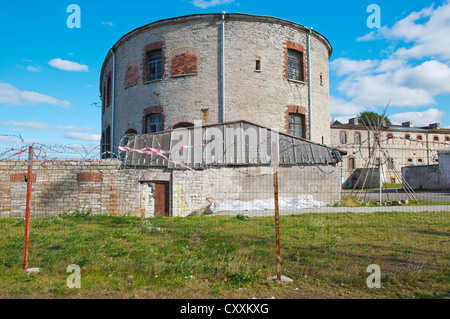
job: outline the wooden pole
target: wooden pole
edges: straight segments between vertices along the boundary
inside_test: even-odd
[[[276,242],[276,282],[281,284],[281,271],[280,238],[279,215],[278,190],[278,148],[277,141],[274,141],[272,147],[273,147],[272,151],[273,167],[274,173],[273,171],[274,183],[274,192],[275,214],[275,220]]]
[[[28,271],[28,254],[29,246],[30,224],[31,202],[32,189],[33,171],[33,153],[34,149],[33,146],[29,146],[28,165],[28,173],[26,179],[27,183],[26,206],[25,226],[24,245],[23,271]]]

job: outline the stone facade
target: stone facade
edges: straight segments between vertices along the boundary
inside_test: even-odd
[[[193,125],[196,120],[207,124],[220,122],[222,105],[222,89],[225,84],[225,100],[224,121],[248,120],[289,134],[289,113],[296,113],[305,116],[304,137],[316,142],[327,144],[330,136],[329,121],[329,75],[328,62],[332,49],[327,39],[315,31],[310,31],[311,58],[308,62],[308,35],[310,30],[296,23],[276,18],[239,14],[226,14],[224,38],[225,72],[225,82],[222,84],[222,14],[206,14],[181,17],[155,22],[132,31],[121,38],[107,55],[101,72],[100,87],[103,102],[102,127],[104,149],[116,150],[126,132],[147,133],[145,117],[152,114],[163,115],[162,130],[168,130],[181,123]],[[288,50],[295,50],[303,55],[303,81],[289,80],[286,75]],[[148,79],[149,53],[161,49],[161,78],[153,81]],[[309,115],[308,82],[311,77],[311,113]],[[112,131],[113,146],[109,148],[108,128]],[[311,74],[308,74],[308,63],[311,63]],[[311,121],[312,133],[308,130]]]
[[[401,173],[403,167],[410,166],[414,166],[437,165],[439,161],[438,156],[438,151],[450,150],[450,129],[441,129],[439,123],[434,123],[424,127],[413,127],[409,122],[402,125],[386,125],[382,127],[380,139],[384,154],[374,154],[374,158],[381,158],[381,163],[382,183],[401,184]],[[347,152],[347,154],[341,164],[342,178],[342,183],[345,188],[350,188],[354,187],[357,180],[357,174],[355,172],[365,168],[370,157],[373,152],[374,134],[367,129],[365,125],[358,123],[352,118],[347,124],[342,124],[338,122],[334,122],[331,126],[331,142],[330,146]],[[379,187],[374,185],[380,182],[379,177],[373,177],[377,180],[370,181],[371,187]],[[391,158],[392,162],[388,163],[385,158]],[[375,168],[372,164],[370,168]]]
[[[137,186],[136,182],[129,176],[129,172],[120,170],[120,162],[116,160],[56,160],[47,162],[43,168],[38,162],[33,166],[32,209],[31,213],[33,217],[57,216],[64,213],[75,212],[89,212],[93,214],[125,215],[129,213],[135,215],[139,214],[139,203],[137,199],[139,195],[135,190]],[[0,217],[23,217],[25,213],[27,185],[26,181],[27,175],[27,161],[0,161]]]

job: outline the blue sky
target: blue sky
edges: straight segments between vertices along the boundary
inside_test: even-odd
[[[395,0],[295,1],[229,0],[139,0],[117,1],[92,0],[44,1],[2,1],[0,5],[0,26],[2,42],[0,46],[0,147],[10,147],[19,140],[15,136],[20,135],[26,143],[38,142],[48,144],[98,144],[100,138],[101,114],[99,92],[99,77],[102,64],[109,49],[121,36],[138,27],[162,19],[191,14],[226,12],[274,16],[314,28],[329,40],[333,48],[330,64],[330,99],[331,117],[346,123],[347,119],[365,110],[381,112],[390,101],[388,115],[394,123],[411,120],[416,127],[439,121],[442,127],[450,127],[450,5],[449,1]],[[70,4],[77,4],[81,10],[81,28],[68,28],[67,19],[71,13],[66,11]],[[367,19],[374,12],[366,12],[371,3],[380,7],[380,28],[368,28]]]

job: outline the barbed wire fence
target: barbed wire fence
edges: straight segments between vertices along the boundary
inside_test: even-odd
[[[425,210],[421,205],[409,206],[371,214],[372,206],[354,207],[355,203],[342,197],[343,166],[349,156],[361,155],[362,160],[366,158],[362,145],[356,145],[357,151],[343,156],[320,146],[297,142],[286,136],[279,136],[279,167],[274,167],[270,147],[262,155],[261,150],[272,143],[270,136],[255,143],[237,141],[225,146],[225,151],[206,155],[214,140],[206,137],[199,143],[182,144],[176,147],[163,135],[152,135],[150,142],[148,136],[127,136],[120,144],[116,158],[105,159],[100,147],[27,144],[0,150],[0,212],[3,247],[0,251],[4,268],[22,265],[26,208],[27,181],[31,178],[32,184],[29,262],[37,267],[50,267],[52,255],[41,246],[45,243],[53,247],[63,246],[58,236],[81,240],[89,233],[72,234],[68,220],[72,217],[101,216],[125,216],[138,219],[133,230],[146,229],[150,234],[165,244],[161,249],[167,252],[173,250],[186,257],[183,263],[176,264],[170,255],[157,254],[155,239],[146,239],[148,251],[141,250],[139,258],[147,265],[138,269],[151,274],[169,272],[182,276],[199,276],[203,273],[237,282],[256,277],[261,280],[275,274],[276,247],[274,185],[274,170],[278,173],[281,255],[281,272],[299,284],[329,278],[342,285],[363,283],[367,276],[366,267],[377,263],[383,271],[385,281],[394,280],[413,272],[421,273],[425,281],[449,270],[448,210],[435,211],[433,201],[449,209],[448,192],[431,193]],[[134,249],[122,232],[118,242],[104,232],[103,245],[123,245],[116,248],[128,257],[130,265],[137,262],[123,251]],[[77,253],[64,255],[68,263],[87,262],[92,254]],[[242,163],[227,163],[226,155],[230,149],[246,158]],[[33,147],[34,163],[32,177],[27,175],[29,145]],[[182,160],[184,155],[192,157],[201,149],[200,162]],[[88,228],[105,223],[91,218]],[[99,249],[94,258],[102,258]]]

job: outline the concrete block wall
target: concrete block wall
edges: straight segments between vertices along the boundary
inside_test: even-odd
[[[64,160],[48,161],[45,168],[36,163],[33,168],[32,208],[31,217],[56,216],[77,211],[90,214],[123,215],[146,217],[154,217],[155,195],[152,188],[155,182],[168,182],[170,189],[165,196],[171,196],[172,215],[183,217],[195,212],[204,213],[214,201],[238,200],[249,201],[257,199],[273,199],[273,172],[271,166],[212,167],[201,171],[177,170],[169,171],[163,168],[141,169],[121,169],[119,160]],[[333,204],[340,199],[339,170],[334,166],[300,166],[280,167],[278,172],[279,186],[279,196],[293,198],[302,195],[312,195],[315,200],[329,204]],[[25,217],[27,183],[25,181],[27,169],[27,161],[0,161],[0,217]]]

